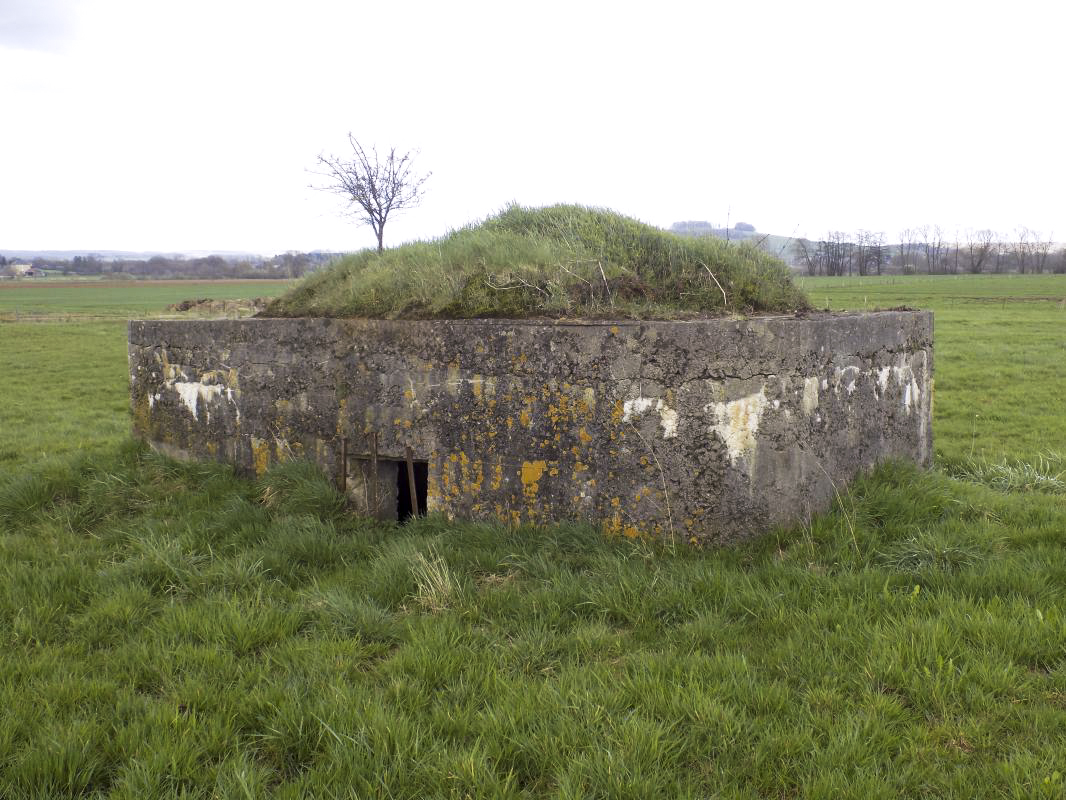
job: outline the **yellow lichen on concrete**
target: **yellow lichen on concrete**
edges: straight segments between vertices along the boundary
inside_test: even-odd
[[[557,427],[562,423],[567,422],[571,418],[570,403],[570,399],[565,393],[559,393],[554,396],[554,402],[549,401],[547,415],[552,425]]]
[[[591,387],[587,387],[582,390],[582,396],[576,400],[577,410],[584,414],[590,414],[595,410],[596,404],[596,391]]]
[[[427,487],[427,495],[426,499],[427,511],[432,511],[439,510],[442,506],[442,498],[436,470],[428,470]]]
[[[253,436],[250,440],[253,458],[253,463],[257,476],[260,476],[266,472],[269,467],[271,458],[271,453],[270,442]]]
[[[134,426],[135,430],[143,434],[148,432],[152,406],[150,394],[146,392],[138,395],[133,408]]]
[[[452,479],[452,465],[458,458],[452,453],[448,460],[441,463],[441,468],[439,474],[439,495],[442,501],[446,501],[456,493],[456,488]]]
[[[165,348],[160,351],[160,359],[162,364],[164,381],[175,381],[179,376],[184,377],[184,374],[179,367],[170,363],[168,354]]]
[[[480,459],[471,460],[464,451],[459,453],[460,477],[462,491],[469,497],[476,497],[481,493],[484,477],[483,465]]]
[[[521,479],[523,486],[523,494],[525,501],[525,510],[530,521],[536,521],[539,483],[548,467],[546,460],[524,461],[521,468]]]
[[[528,487],[532,486],[535,487],[545,472],[547,465],[545,460],[524,461],[521,470],[521,479],[524,486]]]
[[[519,421],[522,426],[527,428],[531,425],[533,417],[533,405],[536,399],[532,396],[527,396],[524,400],[524,404],[519,413]]]

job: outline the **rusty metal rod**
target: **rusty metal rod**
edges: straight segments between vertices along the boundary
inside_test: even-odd
[[[412,516],[419,517],[419,510],[414,468],[412,450],[410,446],[405,446],[406,463],[410,497],[412,512]]]
[[[378,473],[378,445],[377,432],[375,431],[370,433],[370,471],[369,480],[370,490],[369,507],[368,511],[375,517],[378,513],[377,485]]]
[[[341,436],[341,462],[339,486],[340,491],[346,493],[347,489],[348,461],[348,441],[346,436]]]

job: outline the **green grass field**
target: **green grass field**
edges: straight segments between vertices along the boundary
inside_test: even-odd
[[[164,315],[168,306],[183,300],[208,297],[219,300],[274,296],[292,285],[290,281],[259,281],[57,282],[0,282],[0,480],[6,471],[20,470],[47,457],[82,452],[100,452],[125,440],[129,434],[125,331],[127,318]]]
[[[906,305],[935,311],[935,396],[934,431],[937,454],[946,463],[976,457],[995,461],[1003,457],[1032,460],[1048,449],[1066,450],[1066,275],[927,276],[851,279],[829,278],[804,279],[799,282],[817,307],[860,309]]]
[[[895,464],[857,482],[833,512],[745,547],[712,552],[609,539],[579,526],[510,529],[424,518],[402,528],[351,518],[327,481],[301,463],[284,465],[251,484],[219,466],[172,463],[127,440],[124,327],[115,323],[0,322],[0,680],[0,798],[10,798],[835,797],[1060,798],[1066,791],[1066,446],[1063,417],[1066,279],[977,278],[805,281],[815,303],[841,307],[914,305],[936,310],[936,423],[938,468],[928,473]]]
[[[43,317],[53,321],[86,321],[87,317],[127,319],[131,316],[162,315],[167,306],[184,300],[207,297],[218,300],[276,296],[292,286],[292,281],[265,280],[231,281],[63,281],[44,279],[35,281],[0,282],[0,323],[13,321],[18,317]]]

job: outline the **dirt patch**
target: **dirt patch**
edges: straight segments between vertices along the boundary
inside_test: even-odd
[[[209,298],[187,299],[166,307],[168,312],[185,313],[198,316],[211,315],[234,316],[244,316],[258,313],[265,309],[270,299],[258,298],[231,300],[216,300]]]

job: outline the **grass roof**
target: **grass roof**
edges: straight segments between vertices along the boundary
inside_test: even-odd
[[[370,249],[345,257],[330,268],[309,276],[271,304],[262,316],[314,316],[390,318],[672,318],[758,312],[780,312],[810,307],[783,262],[751,246],[709,238],[683,238],[611,211],[565,204],[535,209],[514,205],[478,224],[459,229],[439,239],[405,244],[379,253]]]

